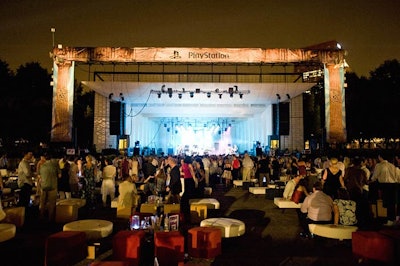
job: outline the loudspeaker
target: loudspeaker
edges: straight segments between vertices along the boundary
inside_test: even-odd
[[[283,103],[279,103],[279,107],[278,108],[278,104],[273,104],[272,116],[273,126],[273,130],[274,134],[278,136],[281,135],[289,135],[290,127],[290,106],[289,102],[281,102]]]
[[[125,104],[124,104],[120,102],[110,102],[110,130],[110,135],[120,135],[124,133],[125,129],[125,119],[124,121]]]

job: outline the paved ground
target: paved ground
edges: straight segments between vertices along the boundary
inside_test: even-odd
[[[353,265],[354,261],[351,250],[351,243],[347,241],[312,239],[303,239],[299,237],[300,229],[296,212],[293,208],[283,212],[273,204],[273,200],[267,199],[263,195],[255,196],[240,188],[232,188],[228,190],[219,190],[214,189],[213,196],[221,202],[221,209],[212,215],[224,216],[239,219],[246,223],[246,234],[238,238],[222,239],[222,254],[212,261],[200,260],[188,260],[186,265],[310,265]],[[15,238],[9,241],[0,244],[0,257],[1,265],[44,265],[44,244],[47,236],[62,229],[63,224],[50,224],[37,219],[35,212],[28,217],[24,228],[19,229]],[[81,218],[97,218],[109,220],[114,222],[114,233],[127,227],[127,221],[116,219],[114,210],[106,209],[100,209],[92,213],[81,214]],[[101,241],[102,260],[112,260],[111,245],[112,236]],[[89,261],[84,261],[79,265],[88,265]]]

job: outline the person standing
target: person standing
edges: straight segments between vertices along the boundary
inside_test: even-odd
[[[96,184],[95,178],[97,174],[97,167],[94,163],[92,158],[89,154],[86,157],[86,162],[84,166],[83,167],[83,171],[85,182],[85,190],[84,190],[88,208],[93,209],[95,209],[96,205],[96,196],[95,192]]]
[[[244,155],[243,162],[242,160],[243,170],[243,181],[248,182],[250,182],[250,180],[252,176],[252,171],[254,167],[254,163],[252,159],[247,152]]]
[[[382,155],[378,155],[378,162],[375,167],[370,181],[379,181],[379,187],[382,191],[382,195],[383,207],[387,208],[387,223],[384,225],[390,226],[394,225],[396,218],[396,213],[395,209],[396,201],[396,192],[398,179],[397,181],[396,176],[396,167],[391,163],[386,160]]]
[[[51,223],[55,218],[55,214],[57,195],[57,185],[59,176],[61,176],[60,170],[58,164],[56,160],[52,160],[51,156],[48,153],[46,156],[46,162],[40,167],[41,185],[41,193],[39,207],[41,219],[45,217],[46,208],[48,212],[48,219]]]
[[[328,195],[333,199],[337,199],[337,192],[340,187],[345,187],[344,180],[342,172],[339,168],[338,166],[338,162],[337,158],[331,158],[330,161],[330,167],[326,168],[322,176],[323,188],[324,193]]]
[[[181,167],[182,169],[184,180],[184,192],[182,196],[180,204],[181,206],[181,210],[184,216],[185,220],[186,221],[190,221],[190,207],[189,200],[195,197],[196,193],[197,184],[198,184],[197,180],[192,163],[192,159],[190,156],[186,156]]]
[[[169,156],[167,160],[167,162],[170,168],[169,174],[170,176],[170,180],[168,186],[166,187],[166,191],[169,192],[168,203],[172,203],[179,204],[180,202],[180,194],[182,191],[182,184],[180,178],[180,172],[179,168],[177,164],[177,160],[171,156]]]
[[[30,201],[32,192],[33,185],[32,178],[33,175],[30,164],[32,160],[33,156],[33,152],[28,151],[24,155],[18,166],[18,186],[20,189],[18,206],[27,207],[31,206],[30,205]]]
[[[269,165],[269,159],[264,153],[261,155],[261,159],[258,161],[257,166],[258,170],[258,174],[259,186],[262,187],[264,183],[264,177],[265,179],[265,185],[269,184],[270,180]]]
[[[103,207],[106,207],[107,197],[109,195],[112,202],[114,200],[115,196],[115,179],[117,174],[117,170],[115,166],[112,163],[111,159],[106,158],[108,159],[104,159],[105,165],[102,172],[102,179],[101,191],[102,197]]]
[[[207,154],[203,156],[202,161],[204,166],[205,176],[205,186],[207,186],[207,188],[210,184],[210,170],[211,162],[208,155]]]

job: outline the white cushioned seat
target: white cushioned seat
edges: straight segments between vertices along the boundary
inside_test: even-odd
[[[245,232],[245,226],[244,222],[241,221],[236,219],[228,218],[210,218],[203,220],[200,223],[200,227],[216,227],[221,229],[222,237],[223,238],[237,237],[243,235]]]
[[[233,184],[235,187],[242,186],[243,186],[243,180],[233,180]]]
[[[79,208],[80,208],[86,205],[86,199],[74,198],[70,198],[68,199],[64,199],[57,201],[56,205],[75,205]]]
[[[16,231],[16,227],[14,224],[6,223],[0,223],[0,242],[2,242],[6,241],[15,237]]]
[[[108,236],[112,233],[113,229],[113,223],[109,221],[96,219],[86,219],[84,220],[80,220],[68,223],[64,225],[63,230],[64,231],[82,231],[86,233],[88,239],[98,239],[103,238]]]
[[[261,195],[266,194],[266,189],[268,188],[264,187],[249,187],[249,192],[252,194],[257,195]]]
[[[301,208],[301,203],[296,204],[296,203],[290,200],[285,199],[283,198],[275,197],[274,200],[274,204],[280,208],[284,209],[287,208]]]
[[[342,240],[347,239],[352,239],[352,234],[353,232],[357,231],[358,227],[356,226],[349,226],[339,225],[335,226],[331,224],[309,224],[309,228],[310,232],[316,235],[323,237]]]
[[[197,204],[203,205],[207,205],[207,208],[210,209],[220,209],[220,205],[219,201],[213,198],[202,198],[200,199],[190,199],[189,201],[190,205]]]

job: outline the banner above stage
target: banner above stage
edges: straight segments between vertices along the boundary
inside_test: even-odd
[[[280,49],[242,48],[155,48],[149,47],[135,48],[113,47],[70,47],[56,48],[55,47],[52,54],[54,61],[63,62],[64,60],[90,63],[99,62],[128,63],[247,63],[251,64],[272,63],[290,63],[312,61],[326,63],[333,63],[337,64],[343,61],[345,54],[343,50],[319,50],[297,49]]]

